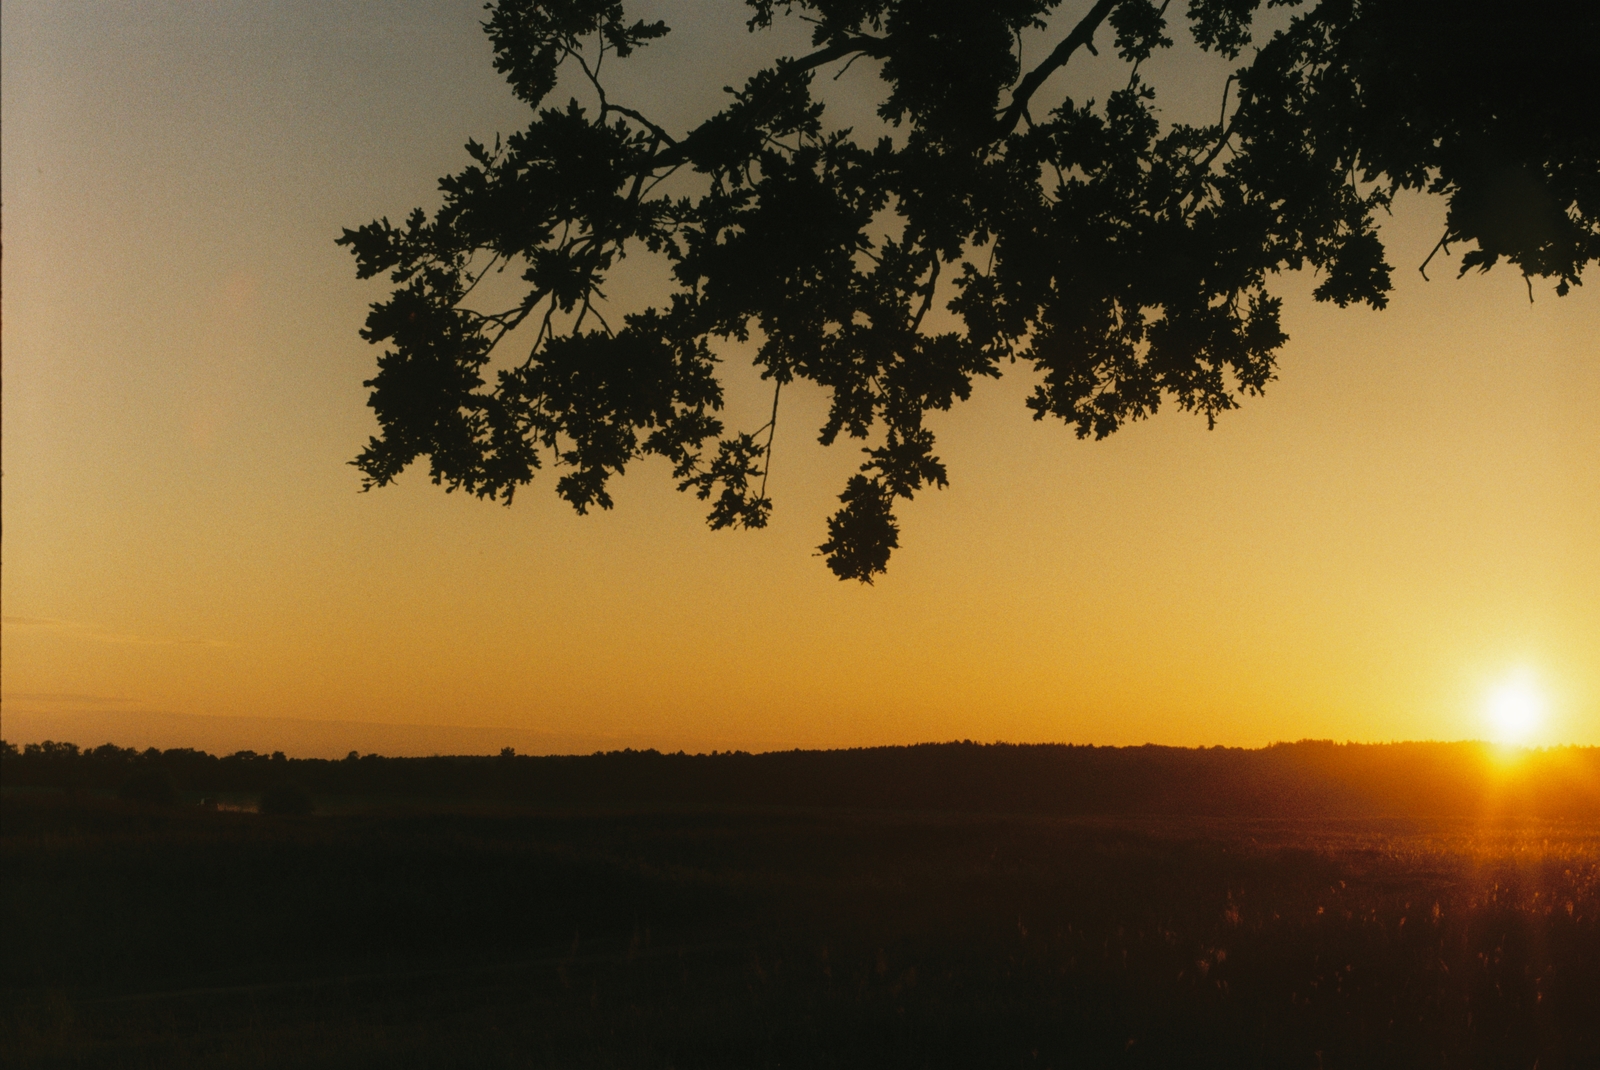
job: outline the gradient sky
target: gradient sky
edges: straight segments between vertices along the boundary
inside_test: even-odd
[[[357,283],[339,229],[437,203],[436,178],[465,164],[462,142],[522,127],[527,115],[492,69],[478,2],[40,3],[3,3],[4,362],[3,707],[5,738],[324,753],[642,748],[764,749],[957,739],[1247,745],[1307,737],[1364,740],[1483,737],[1484,695],[1513,673],[1537,679],[1551,705],[1539,742],[1600,744],[1600,314],[1594,284],[1563,300],[1504,271],[1454,280],[1454,259],[1436,258],[1431,284],[1415,271],[1442,229],[1440,203],[1406,198],[1385,230],[1398,286],[1385,313],[1315,305],[1306,275],[1280,277],[1288,334],[1277,383],[1207,433],[1203,420],[1171,410],[1096,445],[1028,416],[1021,368],[934,422],[953,485],[902,508],[902,547],[876,587],[839,583],[812,554],[856,453],[814,445],[825,402],[816,388],[786,391],[771,482],[778,510],[765,533],[709,533],[701,504],[673,491],[663,464],[642,464],[614,484],[615,511],[580,519],[538,481],[509,508],[439,491],[419,472],[367,495],[349,462],[375,428],[362,387],[377,354],[355,334],[382,283]],[[771,39],[747,39],[737,4],[663,0],[637,8],[677,29],[620,73],[618,95],[682,130],[770,55]],[[1223,73],[1178,53],[1148,67],[1172,115],[1214,115]],[[729,345],[731,425],[757,426],[769,396]],[[869,116],[876,76],[865,62],[829,90],[847,123]],[[1107,48],[1099,61],[1082,54],[1053,90],[1083,96],[1121,76]],[[650,298],[644,273],[618,280],[617,300]]]

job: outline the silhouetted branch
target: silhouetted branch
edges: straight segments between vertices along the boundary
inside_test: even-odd
[[[845,57],[862,54],[881,59],[888,55],[890,41],[886,39],[867,35],[852,35],[804,57],[779,61],[778,70],[790,73],[802,73]],[[705,127],[700,127],[686,136],[682,142],[672,141],[668,148],[650,158],[648,166],[651,171],[666,167],[676,167],[689,160],[688,151],[696,136]]]
[[[669,135],[666,131],[634,109],[614,104],[607,104],[607,110],[617,112],[635,120],[646,127],[657,137],[671,146],[677,146],[677,141]]]
[[[923,299],[921,305],[912,322],[911,329],[913,333],[917,332],[924,317],[931,305],[940,271],[939,256],[935,253],[930,256],[930,278],[923,292]]]
[[[1448,254],[1447,242],[1449,230],[1447,229],[1419,267],[1419,271],[1422,275],[1425,281],[1431,281],[1426,274],[1426,268],[1436,254],[1442,249]]]
[[[801,58],[790,61],[787,65],[791,69],[799,71],[809,70],[852,54],[863,54],[876,58],[883,58],[888,55],[890,40],[869,35],[852,35],[825,48]]]
[[[1014,90],[1011,103],[1001,116],[998,124],[999,136],[1003,137],[1013,129],[1020,120],[1032,95],[1047,78],[1065,64],[1081,45],[1093,50],[1092,38],[1097,29],[1120,0],[1099,0],[1094,6],[1045,60],[1026,75]]]
[[[771,466],[773,442],[780,395],[783,382],[781,378],[776,381],[772,412],[768,427],[768,436],[764,454],[762,478],[762,482],[758,498],[764,500],[766,496],[766,486]]]

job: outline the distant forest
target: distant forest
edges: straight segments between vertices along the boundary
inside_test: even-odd
[[[342,760],[300,759],[245,751],[221,757],[191,749],[141,750],[106,745],[84,750],[70,743],[2,744],[0,779],[8,790],[38,788],[101,794],[158,778],[170,784],[174,797],[257,795],[288,784],[310,793],[320,808],[340,801],[512,804],[547,809],[809,807],[1078,815],[1197,815],[1271,817],[1523,817],[1589,819],[1600,817],[1600,748],[1556,748],[1523,752],[1509,759],[1482,743],[1337,744],[1326,741],[1302,741],[1255,749],[986,744],[963,742],[823,751],[678,753],[625,750],[582,756],[441,756],[404,759],[352,753]]]

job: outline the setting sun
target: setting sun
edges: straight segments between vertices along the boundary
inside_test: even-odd
[[[1520,673],[1497,686],[1489,694],[1485,705],[1494,742],[1517,745],[1528,743],[1542,725],[1547,704],[1544,695],[1533,678],[1528,673]]]

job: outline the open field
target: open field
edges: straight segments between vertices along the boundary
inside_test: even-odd
[[[3,808],[3,1062],[10,1067],[106,1066],[965,1067],[981,1066],[1600,1067],[1600,825],[1593,821],[1450,818],[1243,818],[1167,815],[1077,815],[808,807],[555,810],[485,801],[404,806],[354,801],[300,818],[123,802],[91,792],[22,791],[9,779]]]

